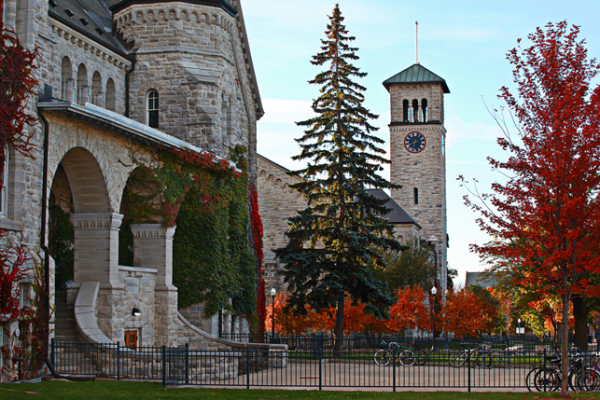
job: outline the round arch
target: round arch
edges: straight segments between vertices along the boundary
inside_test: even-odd
[[[76,147],[69,150],[63,157],[60,164],[62,165],[66,174],[72,191],[74,212],[77,213],[102,213],[109,212],[111,209],[107,186],[102,171],[98,162],[91,152],[81,147]]]

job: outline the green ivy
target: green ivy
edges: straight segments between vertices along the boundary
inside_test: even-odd
[[[69,213],[65,212],[59,205],[53,205],[50,211],[54,229],[52,240],[50,246],[55,263],[55,284],[56,290],[63,290],[69,282],[73,281],[74,273],[74,231]]]
[[[224,164],[209,164],[205,158],[199,159],[188,153],[161,153],[154,167],[144,166],[128,186],[132,189],[125,193],[125,200],[134,223],[150,221],[158,215],[166,219],[171,215],[177,215],[176,220],[168,221],[167,225],[177,225],[173,242],[173,283],[178,289],[178,307],[183,308],[204,302],[204,316],[209,317],[224,309],[235,314],[243,314],[251,320],[256,315],[255,257],[250,244],[250,230],[247,163],[245,156],[246,147],[236,146],[230,153],[230,158],[243,173],[231,173]],[[160,200],[156,193],[161,193]]]

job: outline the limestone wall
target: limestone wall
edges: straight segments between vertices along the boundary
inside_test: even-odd
[[[257,189],[259,201],[259,212],[263,223],[264,235],[263,240],[266,259],[265,264],[265,279],[267,288],[275,287],[279,291],[284,290],[282,277],[277,273],[282,269],[274,260],[273,250],[285,246],[287,239],[284,233],[288,231],[287,220],[299,211],[307,208],[307,203],[303,196],[287,186],[300,180],[286,175],[286,169],[259,155],[258,160],[258,182]]]

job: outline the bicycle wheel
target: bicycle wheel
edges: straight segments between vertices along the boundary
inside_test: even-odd
[[[389,364],[391,357],[390,358],[390,353],[386,350],[377,350],[374,356],[374,359],[375,363],[379,366],[386,366]]]
[[[590,368],[584,368],[586,369],[577,372],[570,380],[570,386],[574,391],[583,392],[591,391],[596,392],[600,390],[600,373],[594,369]]]
[[[419,366],[424,366],[429,359],[430,352],[426,350],[417,350],[415,353],[416,359],[415,364]]]
[[[536,389],[541,392],[545,391],[550,392],[558,391],[561,387],[561,378],[559,373],[553,369],[545,368],[547,369],[541,368],[538,372],[534,378],[534,381]]]
[[[449,364],[453,367],[458,368],[462,367],[465,363],[467,359],[467,355],[468,356],[466,352],[455,352],[450,354],[449,359]]]
[[[525,379],[525,383],[527,388],[531,393],[535,390],[537,390],[535,384],[535,379],[534,379],[536,375],[542,368],[543,367],[535,367],[530,370]]]
[[[492,358],[491,353],[490,353],[486,351],[482,351],[477,353],[474,360],[477,366],[485,368],[491,368],[492,364]]]
[[[416,357],[414,353],[410,350],[403,350],[399,355],[398,359],[401,365],[406,366],[411,366],[415,363]]]

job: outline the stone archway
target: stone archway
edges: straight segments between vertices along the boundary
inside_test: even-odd
[[[118,229],[121,223],[122,215],[112,212],[106,182],[98,162],[91,152],[81,147],[76,147],[66,153],[60,163],[67,177],[73,201],[73,211],[71,215],[74,231],[74,283],[90,281],[99,282],[104,288],[110,288],[118,282]]]

